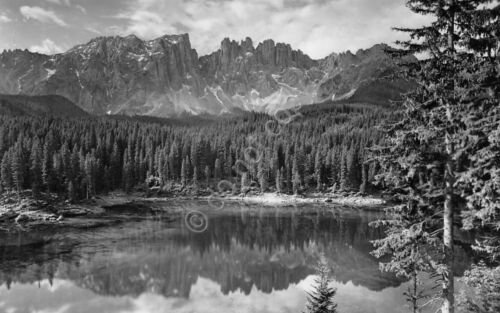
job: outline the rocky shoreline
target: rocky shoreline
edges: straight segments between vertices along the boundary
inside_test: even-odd
[[[243,195],[216,196],[206,193],[190,193],[190,192],[153,196],[140,193],[131,194],[117,193],[112,193],[76,203],[72,203],[54,194],[45,194],[33,199],[31,192],[27,191],[20,194],[14,193],[5,193],[0,196],[0,231],[27,231],[34,228],[63,228],[67,227],[74,228],[88,228],[112,225],[128,220],[134,217],[155,211],[151,203],[172,200],[187,201],[191,200],[225,202],[241,202],[266,206],[283,206],[297,204],[330,204],[343,205],[367,209],[381,209],[386,205],[386,201],[378,197],[355,195],[341,195],[325,193],[313,193],[305,195],[291,195],[271,193],[259,193]],[[121,214],[127,209],[130,214]]]

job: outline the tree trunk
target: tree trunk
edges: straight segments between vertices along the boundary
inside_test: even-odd
[[[445,270],[443,276],[443,298],[442,313],[454,313],[454,284],[453,265],[454,261],[453,240],[453,217],[454,213],[453,198],[453,181],[452,164],[448,163],[446,172],[446,198],[444,208],[443,222],[444,230],[443,234],[444,254],[444,264]]]
[[[445,175],[446,184],[443,220],[443,225],[444,229],[443,234],[444,256],[443,291],[443,303],[441,309],[442,313],[454,313],[454,282],[453,265],[454,261],[453,240],[454,236],[453,234],[454,198],[454,163],[452,158],[454,153],[454,149],[452,139],[452,135],[447,130],[445,141],[448,158],[446,166]],[[447,34],[449,55],[453,59],[455,55],[454,40],[455,0],[447,0],[449,12],[448,30]],[[453,124],[451,106],[450,101],[447,101],[446,106],[448,121],[448,128]],[[454,84],[452,84],[451,96],[454,97]],[[455,75],[454,71],[451,75]]]
[[[417,274],[418,276],[416,269],[413,274],[413,292],[412,297],[413,313],[418,313],[418,283],[417,278],[418,280]]]

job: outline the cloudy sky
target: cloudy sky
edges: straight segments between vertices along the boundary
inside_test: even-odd
[[[290,43],[292,47],[300,49],[315,58],[321,58],[331,53],[370,47],[373,44],[382,42],[391,43],[404,36],[391,30],[391,26],[416,26],[426,22],[422,17],[413,14],[405,6],[405,0],[0,0],[0,51],[4,49],[24,48],[43,53],[56,53],[64,51],[79,43],[86,42],[94,37],[104,35],[127,35],[133,33],[144,39],[150,39],[166,34],[189,33],[193,47],[202,55],[216,50],[224,37],[240,40],[248,36],[256,42],[271,38],[276,41]]]

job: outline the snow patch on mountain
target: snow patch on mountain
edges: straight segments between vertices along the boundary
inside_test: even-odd
[[[18,93],[22,93],[22,87],[23,89],[22,80],[30,74],[30,72],[32,72],[34,68],[34,66],[35,65],[31,64],[30,69],[25,73],[17,79],[18,87]]]
[[[81,89],[85,89],[82,83],[80,78],[80,74],[78,70],[75,70],[75,72],[80,88]]]
[[[53,69],[44,69],[47,71],[47,75],[45,79],[46,80],[47,80],[55,74],[57,70]]]

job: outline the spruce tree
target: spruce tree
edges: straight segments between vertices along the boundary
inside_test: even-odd
[[[359,189],[361,194],[366,194],[367,190],[368,180],[368,164],[364,163],[362,164],[361,175],[361,184]]]
[[[267,180],[265,168],[264,164],[262,159],[261,159],[258,164],[258,168],[257,177],[259,182],[260,190],[262,193],[266,191],[267,189]]]
[[[53,153],[52,148],[50,143],[46,142],[44,146],[43,156],[42,161],[42,180],[45,187],[48,192],[52,192],[55,191],[55,180],[54,175],[55,175],[53,167]]]
[[[193,176],[192,183],[193,187],[197,189],[198,187],[198,171],[196,165],[193,169]]]
[[[249,192],[250,191],[250,187],[249,178],[248,172],[243,172],[241,175],[241,181],[240,192],[245,194]]]
[[[330,286],[331,281],[330,274],[330,269],[327,262],[326,258],[322,255],[319,261],[316,269],[317,277],[314,282],[314,287],[313,291],[309,292],[308,291],[308,295],[305,313],[337,313],[337,304],[333,301],[336,293],[336,289]]]
[[[94,156],[90,155],[92,154],[88,154],[85,158],[85,162],[84,166],[85,170],[84,172],[85,174],[85,179],[87,183],[87,197],[95,195],[96,191],[96,186],[97,166],[97,161]]]
[[[126,192],[130,192],[133,186],[133,176],[132,172],[133,170],[129,154],[129,152],[128,147],[124,152],[123,161],[123,165],[121,177],[122,177],[122,185],[125,191]]]
[[[297,158],[295,157],[293,158],[292,175],[293,175],[292,180],[292,189],[294,194],[296,195],[299,193],[301,181],[300,178],[299,170],[298,169]]]
[[[67,189],[68,196],[68,200],[69,198],[70,202],[72,202],[76,200],[76,193],[73,182],[71,181],[69,181]]]
[[[16,191],[20,194],[24,187],[26,170],[26,165],[24,159],[24,150],[21,141],[18,141],[14,147],[12,156],[11,157],[11,169],[13,181]]]
[[[218,180],[222,179],[222,167],[221,162],[219,158],[216,158],[214,166],[214,177],[217,181]]]
[[[498,5],[493,9],[496,13],[492,14],[487,5],[491,1],[481,0],[411,0],[406,2],[414,13],[434,16],[434,21],[429,25],[414,29],[398,29],[410,34],[410,40],[401,43],[408,53],[425,53],[429,58],[425,60],[408,64],[409,78],[416,82],[416,89],[407,96],[403,120],[388,127],[389,143],[377,151],[384,172],[377,178],[404,204],[393,209],[394,222],[405,216],[413,216],[406,228],[389,232],[385,240],[379,241],[379,252],[400,251],[394,254],[391,262],[398,269],[412,266],[412,262],[402,263],[401,256],[408,255],[420,246],[412,238],[420,238],[424,244],[442,253],[427,262],[432,271],[440,275],[442,283],[441,295],[443,313],[454,313],[454,243],[457,239],[454,232],[460,209],[464,207],[472,208],[472,220],[479,219],[477,212],[498,212],[498,186],[492,174],[498,172],[498,162],[490,162],[499,158],[495,133],[499,123],[498,101]],[[481,32],[482,27],[491,23],[497,26],[496,30],[491,32]],[[482,51],[477,48],[485,38],[490,48]],[[483,162],[486,154],[489,161]]]
[[[32,192],[35,197],[39,195],[42,184],[42,154],[40,146],[37,140],[33,144],[31,151],[30,162],[31,184]]]
[[[341,158],[340,163],[341,161],[340,168],[340,189],[343,191],[345,191],[349,189],[348,180],[348,174],[347,157],[345,152],[343,152],[341,156]]]
[[[3,156],[1,161],[0,168],[1,182],[5,190],[12,190],[13,186],[12,173],[10,165],[10,155],[9,151],[6,151]]]
[[[322,161],[320,151],[318,150],[315,156],[314,169],[314,173],[316,185],[316,189],[319,191],[321,190],[322,186]]]
[[[120,150],[118,145],[116,141],[113,145],[113,146],[110,163],[110,167],[112,182],[112,187],[116,188],[116,187],[120,186],[120,184],[122,176],[122,160],[123,154]],[[73,149],[72,158],[72,163],[75,164],[76,154],[78,150],[75,146]],[[74,166],[74,170],[76,169]]]
[[[186,168],[185,159],[183,159],[181,165],[181,184],[183,187],[187,185],[187,176],[188,176]]]
[[[207,187],[209,186],[210,176],[211,176],[210,167],[207,165],[206,164],[204,171],[204,173],[206,181],[206,185]]]
[[[282,184],[283,186],[282,179],[282,175],[280,170],[278,169],[276,173],[275,184],[276,182],[276,191],[277,193],[281,193],[282,191]]]
[[[339,180],[339,160],[337,156],[337,154],[335,151],[331,153],[331,166],[330,175],[331,185],[335,187]]]

